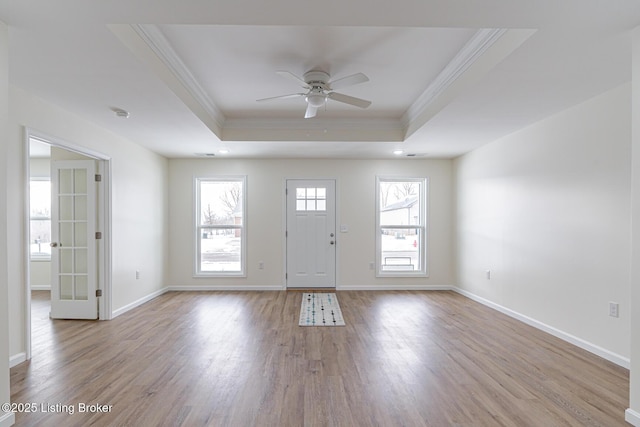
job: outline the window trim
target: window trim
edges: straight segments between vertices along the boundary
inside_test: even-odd
[[[398,176],[376,176],[375,196],[376,236],[375,252],[376,268],[376,277],[428,277],[427,251],[428,229],[428,185],[429,181],[428,177]],[[421,190],[419,195],[420,225],[411,225],[381,224],[381,209],[380,190],[382,182],[416,182],[421,184]],[[382,236],[381,229],[405,229],[410,228],[414,228],[422,233],[422,237],[420,243],[420,256],[421,266],[420,270],[404,271],[386,271],[382,269]]]
[[[247,277],[246,260],[247,256],[247,226],[248,220],[247,197],[247,175],[216,175],[214,176],[198,176],[194,177],[194,221],[193,230],[195,242],[194,245],[194,278],[200,278],[225,277]],[[243,220],[241,225],[230,225],[202,226],[200,223],[201,204],[200,195],[201,182],[220,182],[227,182],[234,181],[242,183],[242,210]],[[240,271],[201,271],[201,233],[203,228],[224,229],[241,229]]]

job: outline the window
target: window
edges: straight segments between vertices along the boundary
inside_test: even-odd
[[[296,188],[296,211],[326,211],[326,188],[322,187],[317,188]]]
[[[216,177],[212,178],[196,178],[196,246],[197,250],[196,263],[196,275],[209,276],[245,276],[246,220],[246,177]]]
[[[51,260],[51,255],[51,183],[49,179],[32,179],[30,182],[30,255],[32,260]]]
[[[377,236],[376,243],[378,276],[427,276],[426,259],[426,202],[427,182],[426,178],[387,178],[377,177]]]

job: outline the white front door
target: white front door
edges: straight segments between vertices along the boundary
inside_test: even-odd
[[[335,180],[287,180],[286,184],[287,204],[287,213],[286,248],[287,256],[286,277],[287,287],[335,287],[336,263],[335,196]]]
[[[51,317],[61,319],[98,319],[96,290],[97,286],[96,200],[95,160],[73,160],[71,161],[54,161],[51,166],[52,190],[52,238]]]

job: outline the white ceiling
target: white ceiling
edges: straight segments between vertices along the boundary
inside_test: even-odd
[[[394,148],[422,156],[453,158],[630,80],[630,30],[640,23],[640,2],[590,0],[518,2],[511,0],[471,1],[396,0],[383,5],[364,0],[330,0],[313,4],[298,0],[256,1],[222,1],[210,6],[196,0],[113,1],[100,4],[80,0],[19,2],[0,0],[0,17],[10,28],[10,83],[168,157],[186,157],[228,149],[231,157],[392,157]],[[362,71],[371,81],[337,91],[373,102],[367,110],[331,101],[313,119],[304,119],[305,101],[299,98],[256,103],[257,99],[305,91],[294,82],[275,73],[282,69],[300,76],[312,69],[327,71],[335,79]],[[112,110],[120,108],[131,112],[128,119],[117,118]]]

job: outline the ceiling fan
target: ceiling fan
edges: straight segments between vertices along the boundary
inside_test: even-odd
[[[321,71],[312,70],[304,74],[303,79],[287,71],[277,71],[277,74],[295,81],[308,91],[304,93],[298,93],[278,96],[260,99],[256,101],[265,101],[290,98],[303,97],[307,103],[307,108],[305,114],[305,118],[310,118],[315,117],[318,109],[326,104],[327,100],[329,99],[362,108],[367,108],[372,102],[336,92],[333,90],[369,81],[368,77],[362,73],[357,73],[331,81],[328,73]]]

